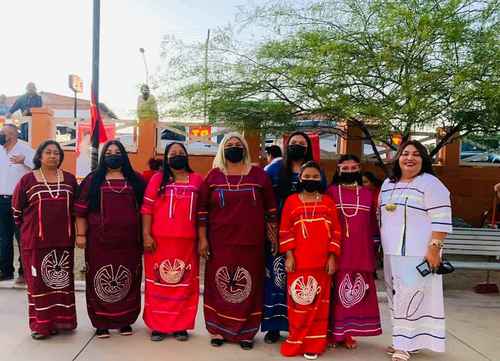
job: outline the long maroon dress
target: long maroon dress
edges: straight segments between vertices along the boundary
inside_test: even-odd
[[[201,188],[198,212],[199,222],[207,224],[210,250],[210,257],[206,264],[204,298],[204,313],[207,330],[212,334],[222,335],[226,340],[235,342],[244,341],[252,341],[259,328],[262,314],[264,271],[264,251],[266,215],[274,223],[276,214],[275,201],[271,183],[266,173],[260,168],[252,167],[247,176],[226,176],[220,169],[212,169]]]
[[[101,197],[99,210],[91,210],[89,206],[89,195],[92,176],[88,176],[82,183],[79,196],[75,204],[75,216],[86,218],[88,222],[87,241],[85,250],[86,268],[86,296],[88,313],[93,326],[99,329],[116,329],[133,324],[138,318],[141,308],[142,246],[140,234],[140,207],[137,203],[133,188],[126,180],[117,180],[105,181],[101,186]]]
[[[72,210],[74,195],[77,185],[75,177],[69,173],[63,172],[63,179],[58,190],[57,183],[49,183],[50,192],[46,185],[37,181],[33,173],[29,173],[22,177],[15,190],[13,197],[13,208],[16,224],[20,227],[22,260],[25,270],[25,277],[28,289],[29,315],[29,323],[32,331],[48,336],[52,331],[75,329],[77,325],[74,290],[74,276],[73,272],[74,258],[74,238]]]
[[[329,341],[333,343],[344,341],[347,336],[374,336],[382,333],[376,290],[373,274],[375,269],[375,254],[374,239],[377,239],[379,234],[376,213],[377,208],[375,195],[367,188],[332,185],[328,190],[328,194],[335,200],[342,228],[342,252],[337,262],[338,268],[334,276],[334,282],[332,302],[333,306],[330,313],[330,334]]]

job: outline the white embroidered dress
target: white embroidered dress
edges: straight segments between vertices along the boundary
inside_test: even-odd
[[[448,190],[439,179],[425,172],[408,183],[400,182],[394,183],[387,179],[383,184],[380,194],[380,213],[381,239],[384,251],[384,272],[393,326],[393,345],[395,349],[409,351],[426,348],[436,352],[445,352],[445,324],[442,276],[434,274],[422,277],[415,267],[423,261],[433,232],[451,233],[452,229],[450,195]],[[395,205],[396,209],[391,211],[386,208],[388,204]]]

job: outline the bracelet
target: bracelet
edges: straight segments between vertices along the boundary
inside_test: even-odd
[[[442,249],[444,245],[444,244],[443,240],[436,239],[432,239],[429,244],[430,246],[434,246],[438,248],[438,249]]]

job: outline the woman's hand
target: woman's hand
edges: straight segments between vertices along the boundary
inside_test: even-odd
[[[292,251],[288,251],[286,255],[285,266],[286,272],[294,272],[295,268],[295,260]]]
[[[206,237],[201,237],[199,240],[199,255],[204,258],[208,260],[209,256],[210,256],[209,247],[208,241]]]
[[[278,244],[278,238],[277,236],[278,232],[277,225],[274,223],[267,223],[266,225],[267,237],[270,242],[271,246],[271,252],[273,256],[277,256],[279,247]]]
[[[85,235],[80,235],[76,236],[76,246],[81,249],[84,249],[86,246],[87,240]]]
[[[156,249],[156,243],[152,236],[149,234],[144,234],[143,237],[143,243],[144,251],[151,252],[155,251]]]
[[[425,258],[429,264],[432,270],[436,270],[439,266],[441,263],[441,253],[439,247],[437,247],[433,245],[429,245],[428,248]]]
[[[333,275],[336,271],[336,263],[335,256],[334,254],[330,254],[327,261],[326,270],[328,274],[329,275]]]

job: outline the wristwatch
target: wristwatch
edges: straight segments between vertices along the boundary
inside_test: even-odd
[[[444,245],[444,244],[443,240],[437,239],[432,239],[429,244],[429,245],[437,247],[438,249],[442,249]]]

